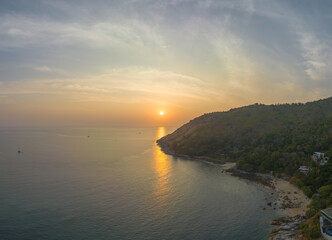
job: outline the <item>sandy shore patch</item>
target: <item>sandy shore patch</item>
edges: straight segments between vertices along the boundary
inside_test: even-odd
[[[287,181],[280,179],[274,179],[273,182],[276,192],[277,190],[278,196],[277,205],[282,209],[286,211],[288,216],[293,217],[297,215],[300,215],[305,216],[305,213],[307,209],[307,205],[310,203],[310,199],[307,197],[305,195],[301,190]]]
[[[301,223],[305,221],[305,213],[307,209],[307,205],[310,203],[310,199],[306,197],[304,193],[300,189],[293,185],[289,182],[283,179],[273,178],[272,182],[278,195],[277,204],[278,208],[284,211],[287,216],[282,217],[272,220],[270,224],[275,226],[270,230],[270,240],[284,239],[293,240],[297,240],[302,239],[299,232],[299,227]]]
[[[227,162],[221,166],[226,170],[233,168],[236,166],[236,163],[232,162]]]

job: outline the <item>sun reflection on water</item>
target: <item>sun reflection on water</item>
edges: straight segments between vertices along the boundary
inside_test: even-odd
[[[156,145],[155,148],[154,153],[154,157],[155,171],[157,179],[156,185],[155,196],[157,197],[161,204],[165,203],[171,191],[171,187],[169,181],[170,174],[171,170],[171,163],[166,154],[165,154],[161,151],[160,147]],[[160,139],[162,137],[166,135],[166,131],[164,127],[159,127],[157,131],[156,138],[156,139]]]

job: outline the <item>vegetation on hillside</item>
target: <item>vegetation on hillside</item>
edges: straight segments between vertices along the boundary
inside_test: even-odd
[[[226,161],[236,161],[237,167],[243,170],[255,172],[270,173],[279,176],[291,176],[291,182],[300,187],[308,197],[313,197],[307,213],[308,221],[301,226],[308,239],[313,239],[320,236],[318,218],[320,209],[332,206],[332,98],[322,100],[303,104],[263,105],[259,104],[233,109],[226,112],[217,112],[203,115],[189,122],[171,134],[166,136],[158,141],[161,146],[175,153],[193,156],[205,156]],[[326,166],[318,166],[309,158],[316,151],[323,152],[331,159]],[[314,170],[306,175],[298,171],[300,165],[310,166]]]
[[[319,219],[320,211],[321,209],[330,208],[332,207],[332,160],[325,165],[321,166],[315,165],[313,162],[312,166],[312,170],[309,174],[304,174],[297,171],[294,174],[290,179],[290,182],[299,187],[306,195],[312,199],[312,200],[308,207],[308,211],[306,213],[307,221],[301,227],[304,234],[307,238],[305,239],[315,239],[320,237]]]

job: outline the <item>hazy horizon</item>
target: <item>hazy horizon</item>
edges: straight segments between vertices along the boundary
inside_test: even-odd
[[[81,1],[47,1],[43,0],[21,1],[15,0],[0,3],[0,73],[0,126],[58,126],[103,127],[126,126],[133,127],[164,126],[179,126],[203,114],[257,103],[272,104],[312,101],[332,96],[332,66],[332,31],[330,27],[332,20],[332,3],[328,1],[273,1],[251,0],[226,1],[208,0],[191,0],[151,1],[147,0]]]
[[[17,128],[26,129],[41,129],[48,128],[55,129],[59,128],[66,129],[66,128],[71,129],[101,129],[106,128],[104,129],[111,128],[129,128],[127,129],[134,128],[138,129],[141,128],[158,128],[162,127],[175,128],[175,129],[180,127],[184,124],[192,120],[205,114],[214,113],[212,112],[207,112],[200,115],[194,116],[193,115],[193,119],[187,119],[189,120],[184,122],[171,125],[166,125],[169,123],[163,119],[158,120],[154,125],[143,125],[145,124],[137,125],[134,124],[130,125],[125,124],[111,125],[108,123],[96,125],[84,125],[76,124],[68,125],[70,124],[64,125],[66,124],[58,125],[53,125],[48,123],[42,124],[38,124],[32,125],[34,124],[27,125],[29,124],[13,125],[4,125],[0,126],[0,128],[7,129],[13,129]],[[231,108],[223,111],[214,111],[217,112],[227,112],[233,109],[249,106],[257,104],[261,104],[269,106],[272,105],[295,104],[305,104],[313,101],[309,101],[307,102],[298,102],[274,103],[270,104],[258,103]],[[314,100],[314,101],[325,100],[326,98],[321,99]]]

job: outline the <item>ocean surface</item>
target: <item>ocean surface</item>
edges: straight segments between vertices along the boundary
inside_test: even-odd
[[[189,239],[257,240],[268,239],[269,221],[278,214],[271,209],[263,211],[261,207],[266,207],[266,193],[262,186],[223,173],[221,166],[164,155],[154,141],[175,129],[160,128],[120,128],[98,129],[44,128],[0,129],[0,240],[46,239],[67,240],[127,239],[182,240]],[[18,154],[18,148],[23,152]]]

